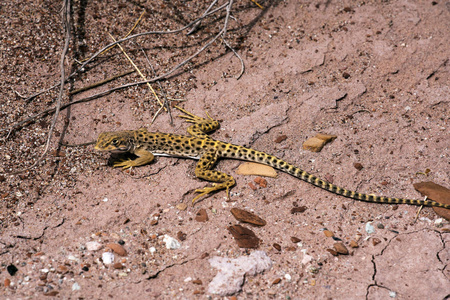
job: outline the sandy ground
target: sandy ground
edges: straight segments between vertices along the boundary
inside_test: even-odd
[[[224,192],[216,193],[191,206],[194,190],[208,184],[194,177],[194,160],[160,157],[152,164],[128,171],[111,168],[108,154],[95,152],[92,146],[58,147],[59,142],[73,145],[94,141],[101,132],[146,127],[150,130],[184,134],[188,124],[163,112],[151,123],[159,106],[146,85],[121,90],[87,103],[74,105],[61,112],[49,153],[36,167],[19,175],[6,174],[32,165],[42,154],[53,114],[7,134],[12,125],[54,105],[59,90],[53,89],[27,102],[25,98],[60,81],[59,61],[64,39],[60,15],[61,3],[53,1],[32,1],[25,5],[15,0],[0,4],[1,93],[0,186],[0,298],[43,298],[98,299],[130,297],[172,299],[211,299],[227,293],[239,299],[442,299],[450,296],[450,225],[430,208],[424,208],[416,221],[417,206],[361,203],[338,196],[279,172],[278,178],[266,178],[266,188],[255,183],[255,177],[235,174],[240,161],[220,160],[217,168],[234,176],[237,182],[228,201]],[[387,196],[422,199],[412,183],[427,181],[450,187],[449,76],[450,5],[443,1],[261,1],[263,11],[247,0],[234,2],[227,40],[245,61],[245,74],[237,81],[241,62],[219,40],[175,76],[152,86],[172,99],[184,99],[183,107],[203,117],[207,111],[222,123],[213,138],[251,147],[277,156],[347,189]],[[202,14],[209,4],[195,1],[74,1],[72,9],[72,43],[65,62],[67,73],[75,71],[79,62],[111,42],[108,32],[116,37],[125,36],[144,10],[148,11],[134,32],[180,28]],[[194,35],[146,35],[123,45],[149,79],[152,74],[149,61],[157,74],[166,72],[205,44],[223,26],[223,13],[203,22]],[[64,102],[80,99],[122,84],[142,80],[135,73],[75,96],[68,93],[132,68],[118,48],[110,50],[67,83]],[[252,231],[260,241],[257,249],[239,248],[228,227],[238,224]],[[302,150],[302,143],[319,132],[338,136],[319,153]],[[266,221],[266,226],[256,227],[237,221],[230,212],[233,207],[250,211]],[[222,266],[222,273],[213,265],[222,259],[249,265],[252,271]],[[348,255],[336,254],[335,242],[347,248]],[[219,279],[224,279],[224,286],[212,286]],[[207,213],[207,221],[197,213],[201,210]]]

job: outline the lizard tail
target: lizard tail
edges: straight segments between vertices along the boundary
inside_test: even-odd
[[[295,177],[335,194],[340,195],[356,200],[374,203],[397,204],[404,204],[445,208],[450,210],[450,204],[445,204],[430,200],[420,200],[386,197],[382,196],[370,195],[348,190],[332,184],[305,171],[274,156],[261,152],[257,152],[253,161],[269,165],[275,168],[285,172]]]

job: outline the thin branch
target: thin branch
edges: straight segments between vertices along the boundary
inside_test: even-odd
[[[196,23],[221,10],[227,7],[230,2],[228,2],[200,17],[186,25],[178,29],[165,31],[150,31],[142,33],[135,34],[124,38],[117,41],[109,44],[99,50],[92,56],[87,60],[82,63],[80,67],[66,78],[66,81],[74,76],[78,73],[84,70],[87,64],[93,60],[107,49],[120,43],[139,37],[147,35],[162,34],[160,35],[167,34],[173,34],[181,32],[191,27]],[[25,101],[29,102],[36,97],[53,89],[59,86],[62,82],[59,82],[46,89],[36,93],[26,99]],[[149,83],[161,79],[165,77],[160,78],[154,78],[154,80],[150,79]]]
[[[146,79],[146,77],[144,75],[136,65],[133,61],[128,55],[120,44],[117,44],[117,45],[121,50],[122,52],[138,73],[145,81]],[[162,107],[164,107],[163,103],[160,100],[158,96],[151,85],[149,84],[151,83],[147,83],[147,85],[152,93],[153,93],[157,101],[160,105]],[[109,33],[110,37],[115,41],[116,41],[114,37]]]
[[[85,91],[102,85],[121,77],[125,76],[134,72],[136,71],[132,69],[127,71],[113,76],[103,80],[84,87],[78,89],[70,92],[69,94],[72,95],[74,95]]]

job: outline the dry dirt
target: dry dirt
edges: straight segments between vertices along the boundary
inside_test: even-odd
[[[58,88],[27,101],[26,97],[56,84],[60,77],[59,60],[64,43],[60,2],[45,0],[24,2],[15,0],[0,3],[1,96],[0,183],[0,298],[28,298],[115,299],[124,298],[199,299],[220,298],[210,292],[210,284],[219,271],[212,267],[210,259],[216,257],[232,259],[249,256],[257,250],[239,248],[227,228],[238,223],[229,210],[234,207],[253,212],[268,223],[262,227],[243,226],[252,230],[261,241],[258,250],[269,256],[272,267],[258,274],[245,276],[241,291],[234,294],[239,299],[443,299],[450,296],[450,225],[430,208],[424,208],[415,222],[418,206],[363,203],[340,197],[282,173],[262,187],[254,182],[255,176],[236,175],[239,161],[221,160],[216,167],[234,176],[237,182],[228,201],[224,192],[216,193],[191,206],[194,190],[208,184],[194,177],[194,160],[160,157],[152,164],[125,172],[108,165],[109,155],[95,152],[92,146],[58,147],[58,143],[79,144],[94,141],[100,132],[145,127],[155,131],[185,133],[186,123],[163,112],[151,123],[158,106],[146,85],[134,86],[61,111],[48,155],[31,170],[18,175],[4,174],[33,165],[42,153],[53,114],[7,134],[12,125],[56,104]],[[172,77],[152,86],[169,98],[187,100],[180,105],[203,117],[207,111],[223,125],[212,137],[271,153],[338,185],[360,192],[415,199],[423,198],[413,187],[414,182],[430,181],[450,187],[449,83],[450,1],[261,1],[263,11],[250,1],[242,0],[234,2],[229,22],[228,41],[245,61],[245,73],[238,81],[235,77],[240,71],[240,60],[219,40]],[[65,63],[67,74],[75,71],[80,61],[112,42],[109,33],[116,37],[125,36],[143,11],[147,12],[134,32],[181,28],[202,14],[210,3],[198,1],[80,1],[72,1],[72,39]],[[194,34],[147,35],[122,44],[149,79],[153,74],[148,62],[160,75],[196,51],[217,33],[224,21],[222,12],[203,22]],[[74,96],[68,92],[132,69],[120,50],[115,48],[94,61],[66,84],[63,102],[73,101],[123,84],[142,80],[135,73]],[[318,133],[334,134],[338,138],[317,153],[302,150],[302,142]],[[120,243],[127,253],[108,265],[104,253]],[[350,254],[334,256],[333,245],[340,241]],[[180,244],[179,249],[167,249],[163,238],[174,237]],[[196,217],[198,210],[205,209],[209,220],[200,223]],[[304,212],[291,213],[294,207],[304,207]],[[179,210],[180,202],[188,205],[186,210]],[[89,250],[94,241],[100,250]]]

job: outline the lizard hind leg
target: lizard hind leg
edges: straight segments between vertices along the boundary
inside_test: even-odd
[[[195,124],[190,126],[189,126],[187,130],[189,134],[195,137],[201,138],[205,138],[210,139],[210,137],[206,134],[213,131],[220,127],[220,123],[209,116],[207,112],[208,119],[197,116],[177,106],[174,106],[179,110],[185,115],[178,116],[184,119],[188,122]]]
[[[227,197],[230,198],[229,189],[236,183],[233,177],[225,173],[215,170],[211,170],[218,158],[217,150],[211,150],[202,155],[202,156],[197,164],[195,171],[196,177],[209,181],[215,182],[212,186],[208,186],[201,189],[196,189],[195,192],[199,194],[192,201],[193,205],[201,197],[213,192],[221,190],[226,188]]]

